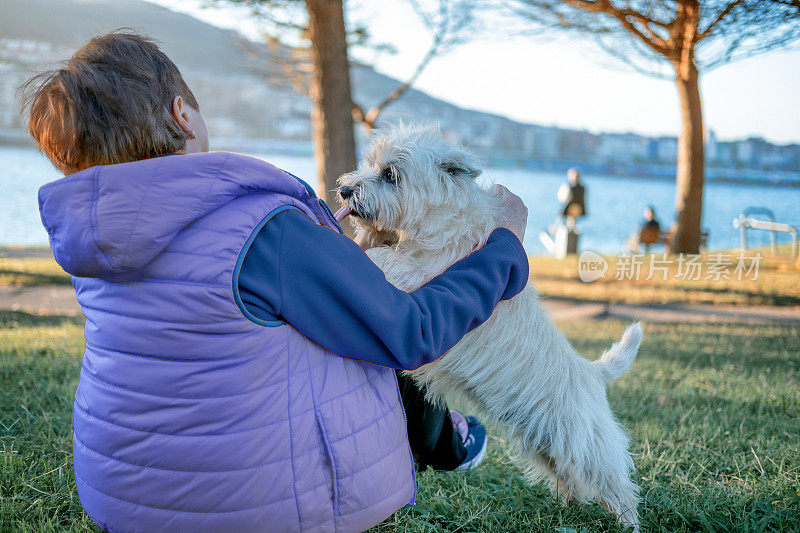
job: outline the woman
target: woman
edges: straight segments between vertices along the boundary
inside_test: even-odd
[[[38,146],[67,177],[40,188],[40,211],[56,260],[71,275],[86,320],[86,347],[74,407],[73,467],[83,509],[107,531],[296,531],[356,531],[371,527],[414,499],[417,486],[394,369],[414,369],[441,356],[465,334],[488,318],[497,303],[518,293],[527,281],[527,259],[520,243],[527,213],[518,198],[508,194],[508,228],[497,229],[484,246],[414,293],[397,291],[354,243],[342,235],[328,208],[299,179],[262,161],[229,153],[208,153],[208,136],[197,102],[174,64],[150,40],[134,34],[114,33],[92,39],[60,69],[35,78],[26,85],[30,130]]]

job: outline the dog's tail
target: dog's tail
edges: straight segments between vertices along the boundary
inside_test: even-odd
[[[620,340],[604,353],[601,356],[594,364],[600,369],[602,375],[606,382],[610,382],[616,380],[626,372],[632,363],[638,351],[643,335],[642,325],[638,322],[635,322],[626,328]]]

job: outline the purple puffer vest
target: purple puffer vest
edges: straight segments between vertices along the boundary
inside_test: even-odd
[[[269,218],[282,209],[297,209],[333,230],[340,230],[327,207],[298,179],[260,160],[228,153],[166,156],[127,164],[94,167],[41,187],[40,210],[57,261],[72,277],[85,318],[86,349],[74,406],[74,469],[80,499],[89,516],[105,530],[119,531],[359,531],[375,525],[414,499],[416,487],[402,406],[393,370],[337,356],[309,341],[290,326],[279,322],[256,324],[243,315],[236,282],[242,258],[254,235]]]

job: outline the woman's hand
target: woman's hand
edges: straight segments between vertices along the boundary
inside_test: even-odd
[[[492,187],[499,193],[502,211],[499,218],[496,222],[498,227],[505,227],[514,233],[522,243],[523,241],[527,222],[528,210],[521,199],[506,188],[499,184]]]

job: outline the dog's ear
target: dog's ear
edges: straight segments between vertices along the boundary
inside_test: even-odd
[[[455,177],[462,177],[477,178],[482,172],[482,165],[480,160],[474,155],[466,151],[460,150],[454,150],[445,157],[440,164],[440,168]]]

